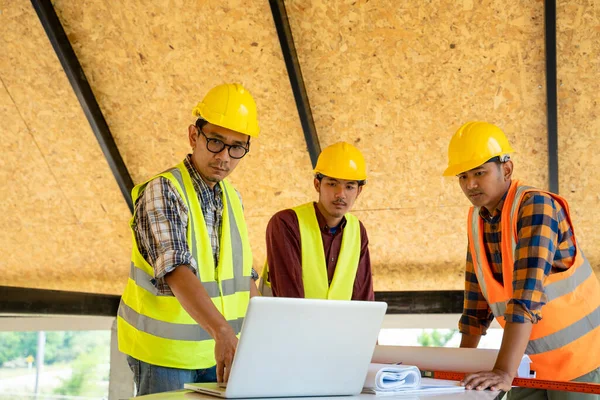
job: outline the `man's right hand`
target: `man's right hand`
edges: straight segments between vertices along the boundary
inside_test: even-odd
[[[215,354],[216,364],[217,382],[227,382],[229,378],[230,372],[238,342],[238,339],[235,335],[231,327],[228,325],[221,329],[215,336]]]

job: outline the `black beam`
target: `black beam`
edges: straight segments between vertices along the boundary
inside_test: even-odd
[[[557,62],[556,39],[556,0],[545,0],[544,5],[545,35],[546,71],[547,112],[548,138],[548,162],[549,184],[549,190],[554,193],[559,194],[558,147],[558,116],[557,93]]]
[[[387,314],[458,314],[462,313],[463,307],[464,291],[390,291],[386,292],[375,292],[375,301],[385,301],[388,305]]]
[[[63,291],[0,286],[0,314],[39,314],[72,315],[116,316],[120,298],[120,296]]]
[[[313,168],[316,166],[317,160],[321,150],[319,141],[302,75],[301,70],[294,43],[291,29],[287,15],[284,0],[270,0],[269,2],[283,55],[301,123],[307,147]]]
[[[116,316],[121,296],[88,293],[0,286],[0,314],[34,314],[77,315]],[[462,313],[463,291],[389,291],[387,292],[375,292],[375,300],[388,302],[387,314],[458,314]]]
[[[120,154],[99,106],[78,60],[50,0],[30,0],[33,6],[66,74],[92,129],[129,208],[133,213],[133,205],[130,193],[134,185],[126,166]]]

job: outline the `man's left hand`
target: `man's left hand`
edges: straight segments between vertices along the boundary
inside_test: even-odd
[[[492,390],[497,390],[508,391],[511,389],[513,377],[509,374],[499,369],[494,369],[491,371],[483,371],[467,375],[462,381],[461,383],[466,389],[483,390],[489,388]]]

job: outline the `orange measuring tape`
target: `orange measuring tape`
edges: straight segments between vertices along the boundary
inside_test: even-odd
[[[548,390],[565,391],[593,394],[600,394],[600,384],[592,383],[565,381],[555,381],[530,378],[514,378],[512,385],[525,388],[542,389]],[[466,373],[442,371],[422,371],[422,376],[428,378],[451,380],[462,380],[466,375]]]

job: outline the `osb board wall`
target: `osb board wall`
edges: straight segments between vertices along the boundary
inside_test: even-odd
[[[369,183],[354,210],[368,228],[377,290],[461,289],[466,242],[465,221],[468,204],[454,179],[441,179],[449,137],[462,122],[476,118],[495,122],[506,131],[515,149],[516,176],[534,185],[546,187],[546,130],[543,25],[543,2],[440,1],[428,4],[388,1],[311,2],[287,0],[287,8],[322,147],[342,139],[361,147],[369,164]],[[231,178],[243,196],[257,270],[264,261],[264,231],[269,217],[276,211],[313,198],[310,165],[280,49],[267,2],[140,2],[54,1],[54,5],[97,98],[135,183],[182,160],[188,150],[186,128],[193,120],[189,111],[210,87],[225,81],[240,81],[250,89],[257,101],[262,133]],[[0,0],[0,58],[2,137],[2,186],[14,179],[13,191],[2,191],[3,224],[16,228],[2,232],[1,284],[120,294],[127,278],[130,239],[126,224],[129,214],[88,125],[29,2]],[[594,78],[597,44],[587,43],[596,53],[580,50],[579,59],[558,70],[580,93],[561,92],[561,151],[571,145],[570,159],[593,163],[592,113]],[[600,217],[593,189],[583,183],[576,191],[581,198],[570,197],[586,251],[596,266],[592,222]],[[590,30],[597,32],[592,3],[559,4],[559,8],[576,14],[558,28],[571,36],[559,52],[586,42]],[[561,157],[561,184],[564,189],[578,169]],[[578,141],[582,127],[589,128],[586,146]],[[571,121],[567,124],[562,114],[571,106]],[[582,73],[590,80],[579,84]],[[589,171],[585,183],[594,181]]]
[[[162,2],[132,1],[85,1],[79,2],[55,1],[54,5],[92,87],[134,181],[139,182],[181,161],[190,149],[186,130],[194,120],[190,111],[212,86],[225,82],[242,82],[253,95],[257,103],[261,133],[259,139],[252,139],[251,150],[230,177],[242,196],[254,254],[254,264],[260,270],[265,261],[264,234],[269,217],[279,210],[304,201],[312,189],[311,167],[295,105],[268,2],[216,1],[190,1]]]
[[[251,151],[230,178],[243,196],[256,267],[264,263],[264,231],[269,217],[278,210],[305,200],[313,191],[310,164],[268,3],[233,1],[148,3],[144,2],[56,2],[54,6],[84,70],[134,181],[139,182],[181,161],[189,150],[186,127],[194,121],[190,111],[211,86],[224,82],[242,82],[257,99],[261,136],[252,142]],[[3,254],[12,254],[1,259],[2,284],[7,285],[121,294],[129,272],[130,234],[127,228],[129,213],[86,120],[29,1],[1,2],[1,76],[6,87],[4,99],[10,107],[2,111],[10,117],[11,124],[3,124],[2,134],[16,142],[2,146],[10,156],[5,161],[12,169],[3,170],[3,187],[15,174],[19,188],[14,194],[3,191],[7,212],[1,217],[16,221],[19,231],[2,231]],[[32,149],[42,154],[41,160],[32,153],[29,168],[23,166],[23,153]]]
[[[341,140],[350,141],[363,150],[369,166],[369,182],[355,208],[369,231],[376,290],[459,289],[463,287],[463,273],[466,244],[466,215],[468,204],[455,179],[442,179],[441,174],[446,164],[447,145],[453,132],[465,121],[486,120],[503,127],[517,152],[514,156],[517,176],[534,185],[546,187],[547,168],[544,58],[543,2],[443,1],[428,2],[368,1],[364,0],[315,2],[291,0],[286,2],[296,46],[322,146]]]
[[[105,293],[115,292],[114,276],[121,277],[129,252],[129,235],[126,223],[129,212],[111,173],[63,71],[30,3],[24,0],[0,2],[0,143],[2,155],[0,159],[0,224],[2,228],[0,232],[0,285],[76,290]]]
[[[596,227],[600,218],[600,177],[597,171],[600,169],[600,160],[597,154],[600,147],[600,109],[598,103],[598,95],[600,89],[600,1],[595,0],[588,1],[557,1],[558,106],[559,170],[559,179],[560,193],[568,199],[572,210],[576,229],[576,235],[586,255],[599,274],[600,270],[600,233]]]

